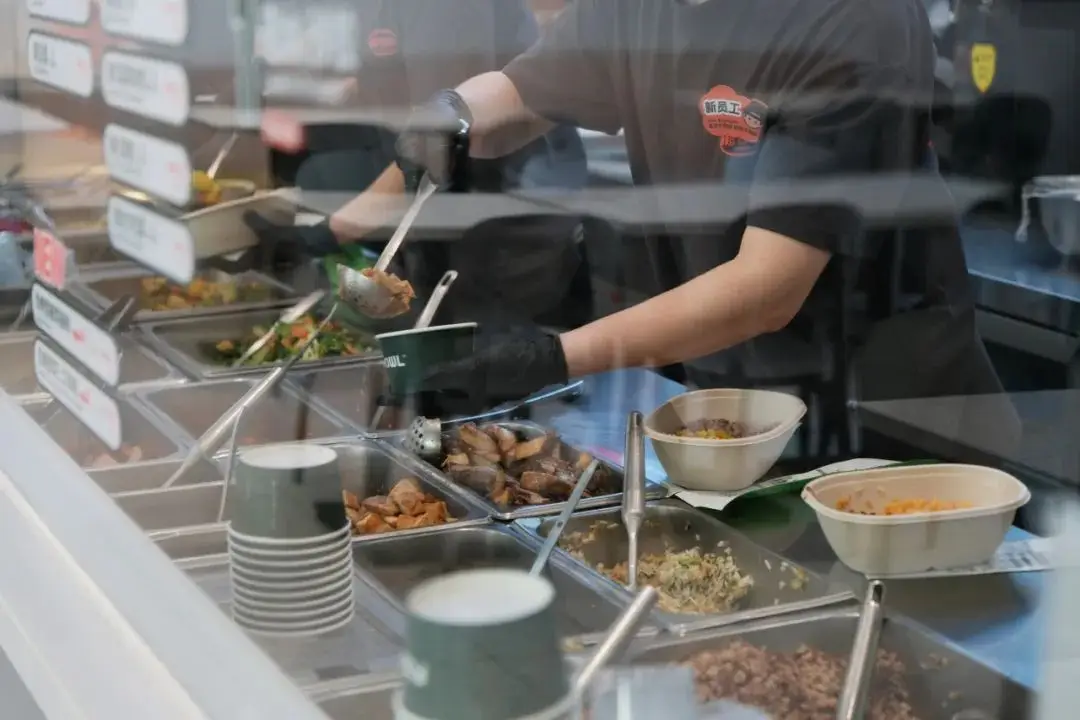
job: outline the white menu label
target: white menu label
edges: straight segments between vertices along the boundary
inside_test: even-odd
[[[175,63],[119,52],[111,51],[104,54],[101,71],[102,92],[106,104],[115,109],[123,110],[139,116],[181,127],[187,121],[190,111],[190,90],[186,72],[182,66]]]
[[[39,340],[34,346],[35,373],[38,383],[109,447],[112,451],[119,451],[122,441],[120,413],[116,402],[82,375],[69,363]]]
[[[94,78],[91,49],[85,44],[38,33],[31,33],[28,38],[27,56],[30,76],[37,81],[55,88],[87,99],[93,94]]]
[[[106,31],[113,34],[173,46],[181,45],[187,37],[189,25],[187,0],[101,0],[101,22]]]
[[[78,25],[84,24],[89,20],[91,0],[27,0],[28,11],[33,15],[40,17]]]
[[[97,326],[39,284],[34,284],[32,291],[32,310],[35,324],[69,354],[76,358],[92,372],[106,383],[115,386],[119,381],[120,352],[116,342],[109,333]]]
[[[145,206],[121,197],[111,197],[108,204],[107,218],[110,243],[113,248],[180,284],[186,284],[192,281],[195,268],[195,253],[194,240],[184,224],[158,214]]]
[[[103,138],[105,160],[110,176],[114,179],[180,206],[186,206],[191,199],[191,163],[184,146],[114,124],[106,126]]]

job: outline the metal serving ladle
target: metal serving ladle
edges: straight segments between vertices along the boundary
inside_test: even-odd
[[[397,316],[407,311],[407,307],[401,307],[401,303],[395,303],[396,298],[386,287],[360,271],[341,264],[337,268],[339,298],[357,311],[372,318],[383,319]],[[429,176],[425,173],[415,198],[389,241],[372,268],[376,271],[385,273],[396,255],[425,203],[438,189]]]

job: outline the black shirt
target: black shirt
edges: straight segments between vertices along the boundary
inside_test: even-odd
[[[881,266],[895,267],[898,224],[919,183],[933,183],[932,195],[947,199],[948,190],[928,160],[934,53],[930,28],[920,0],[709,0],[696,6],[669,0],[576,0],[535,46],[504,68],[528,107],[540,115],[607,132],[624,129],[634,184],[669,187],[699,185],[716,193],[642,193],[660,218],[700,218],[652,231],[677,241],[652,245],[672,254],[672,263],[654,257],[655,267],[674,266],[674,274],[659,278],[659,291],[735,257],[747,224],[766,229],[832,252],[833,260],[792,329],[835,329],[874,360],[862,363],[863,397],[921,396],[995,391],[999,387],[975,332],[965,264],[951,204],[910,224],[902,242],[914,272],[904,276],[906,297],[864,307],[884,275]],[[873,218],[845,197],[854,184],[876,179]],[[887,338],[885,357],[894,357],[900,345],[902,377],[878,371],[881,338]],[[910,335],[901,341],[886,325],[902,317]],[[861,298],[860,322],[841,322],[852,310],[857,293]],[[707,207],[681,207],[704,197]]]

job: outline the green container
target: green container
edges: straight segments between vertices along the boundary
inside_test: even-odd
[[[405,685],[394,702],[397,720],[553,720],[565,716],[571,694],[557,632],[554,610],[555,590],[550,581],[518,569],[504,568],[461,571],[434,578],[417,587],[407,598],[406,652],[401,663]]]
[[[474,352],[478,328],[477,323],[471,322],[384,333],[376,336],[383,358],[383,364],[387,371],[390,393],[400,397],[420,391],[426,370],[438,364],[467,357]]]

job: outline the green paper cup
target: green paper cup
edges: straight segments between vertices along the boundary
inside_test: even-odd
[[[553,610],[555,587],[548,580],[515,568],[462,571],[435,578],[417,587],[407,598],[406,652],[401,663],[405,685],[396,701],[395,716],[399,720],[513,720],[563,717],[570,704],[570,692]]]
[[[421,389],[425,372],[431,367],[441,363],[466,357],[474,351],[478,327],[477,323],[472,322],[384,333],[376,336],[383,358],[383,364],[387,372],[390,392],[397,397],[407,396]]]
[[[244,450],[239,454],[229,491],[232,514],[230,525],[233,532],[252,539],[265,538],[269,542],[292,544],[336,539],[337,533],[348,525],[342,495],[342,483],[337,454],[332,448],[311,444],[296,443],[265,446]]]

